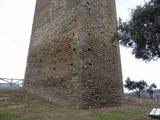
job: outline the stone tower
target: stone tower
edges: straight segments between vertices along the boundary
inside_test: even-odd
[[[114,36],[116,32],[116,15],[115,0],[37,0],[34,18],[31,38],[26,69],[24,87],[28,91],[42,97],[50,101],[63,106],[67,106],[81,109],[120,105],[123,98],[123,91],[121,67],[119,46]]]

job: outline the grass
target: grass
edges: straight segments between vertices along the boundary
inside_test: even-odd
[[[107,114],[97,113],[92,114],[99,120],[117,120],[118,118],[118,116],[116,116],[113,114]]]
[[[18,115],[17,117],[12,111],[1,111],[0,114],[0,119],[2,120],[9,119],[13,118],[11,119],[16,120],[18,119]]]
[[[0,114],[0,120],[36,120],[34,119],[39,120],[36,118],[34,118],[30,116],[20,116],[15,113],[16,112],[10,111],[1,111]]]
[[[141,115],[141,113],[137,112],[133,111],[135,112],[132,111],[120,110],[113,110],[107,114],[97,113],[99,112],[97,112],[93,114],[96,118],[97,117],[98,120],[124,120],[126,116],[127,117],[131,117]]]
[[[4,100],[0,99],[0,120],[151,120],[151,119],[148,115],[148,114],[154,106],[155,107],[160,106],[160,102],[142,99],[134,99],[130,98],[131,100],[126,101],[126,102],[123,106],[119,107],[101,108],[97,109],[79,110],[68,108],[62,107],[49,102],[39,97],[30,94],[23,90],[19,89],[1,89],[0,87],[0,98],[8,98]]]
[[[20,115],[17,113],[13,111],[7,110],[5,111],[1,111],[0,114],[0,120],[43,120],[43,118],[38,117],[31,115],[33,116],[27,115]]]

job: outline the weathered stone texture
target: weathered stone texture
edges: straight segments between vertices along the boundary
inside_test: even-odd
[[[69,106],[77,108],[89,108],[120,105],[122,101],[123,97],[123,90],[121,69],[119,47],[117,41],[113,39],[116,32],[116,21],[115,0],[37,0],[34,19],[32,32],[29,51],[27,64],[25,77],[24,88],[30,92],[36,94],[49,100],[55,103],[60,104],[64,106]]]

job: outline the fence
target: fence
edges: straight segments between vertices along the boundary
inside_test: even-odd
[[[8,78],[0,78],[0,81],[2,81],[9,84],[11,88],[13,85],[20,83],[18,84],[22,83],[23,84],[24,79],[20,79]],[[1,82],[0,82],[0,83],[4,84]]]

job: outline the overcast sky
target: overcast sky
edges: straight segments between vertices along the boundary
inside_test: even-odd
[[[28,48],[30,40],[30,36],[33,18],[36,0],[0,0],[0,78],[24,78],[25,69],[27,57]],[[139,80],[143,79],[143,80],[147,81],[148,85],[154,82],[160,87],[159,77],[159,73],[158,68],[160,68],[160,60],[152,62],[146,63],[143,61],[135,59],[133,55],[131,55],[131,50],[121,47],[121,57],[123,76],[123,80],[124,80],[128,77],[129,77],[133,80]],[[120,18],[125,19],[129,18],[129,9],[131,8],[135,8],[135,6],[140,4],[144,4],[144,0],[116,0],[117,10],[117,17],[122,17]]]

